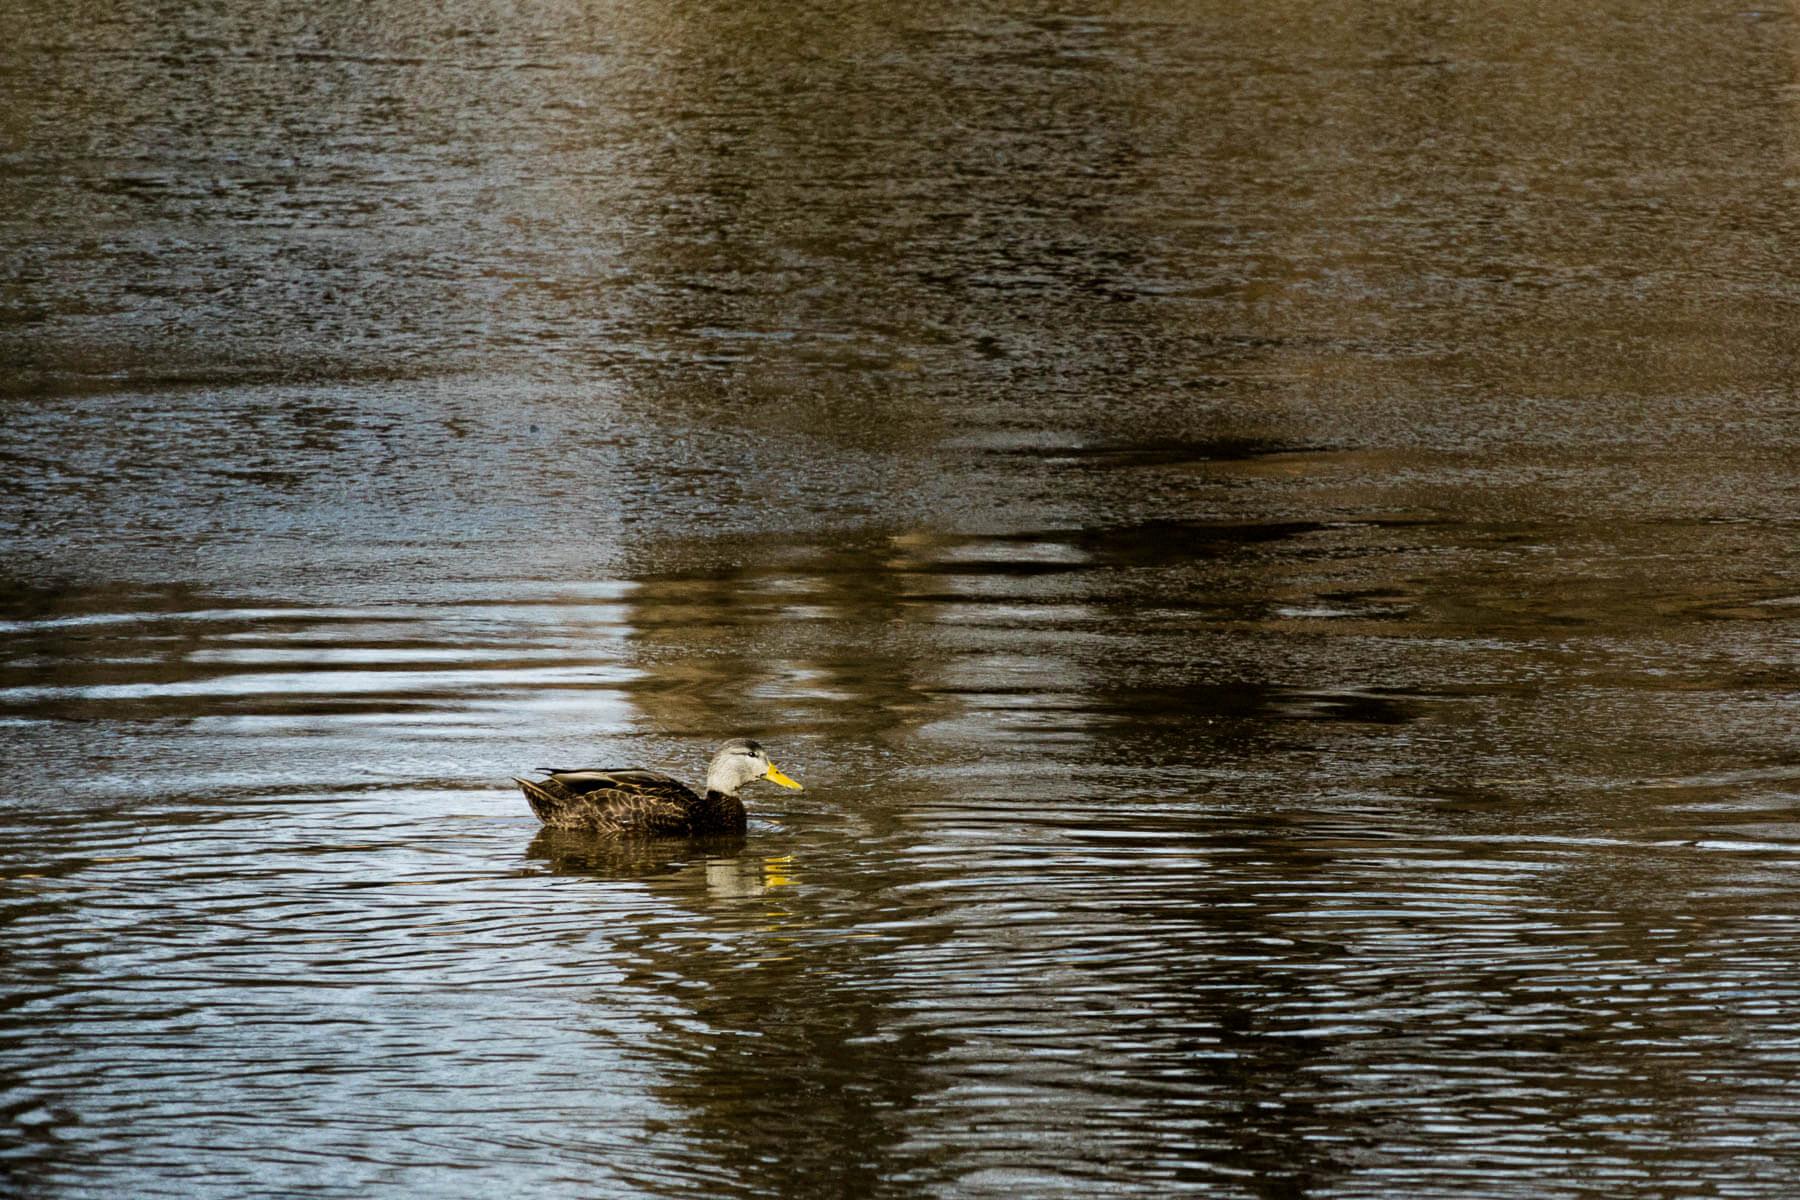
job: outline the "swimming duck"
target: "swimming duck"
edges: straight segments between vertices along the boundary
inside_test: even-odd
[[[691,837],[745,832],[746,813],[737,791],[748,783],[761,779],[798,791],[802,785],[777,770],[760,744],[750,739],[734,739],[721,745],[710,762],[703,797],[665,773],[642,769],[575,769],[537,768],[548,776],[538,781],[515,778],[537,816],[547,827],[636,836]]]

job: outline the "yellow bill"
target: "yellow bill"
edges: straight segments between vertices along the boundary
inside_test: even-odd
[[[803,790],[802,785],[781,772],[772,763],[763,777],[772,782],[786,788],[797,790]]]

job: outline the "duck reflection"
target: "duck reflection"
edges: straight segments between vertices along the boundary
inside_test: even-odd
[[[744,848],[746,839],[740,835],[705,838],[627,838],[581,830],[544,828],[533,838],[526,851],[526,859],[543,864],[550,874],[615,880],[635,879],[674,874],[700,862],[710,866],[715,861],[734,861]]]
[[[766,896],[795,884],[794,856],[746,854],[747,839],[740,835],[685,839],[627,838],[581,830],[545,829],[541,830],[526,849],[525,857],[554,875],[604,880],[641,880],[699,869],[705,896],[712,899],[742,899]],[[685,892],[685,885],[672,887],[669,893],[678,898]]]

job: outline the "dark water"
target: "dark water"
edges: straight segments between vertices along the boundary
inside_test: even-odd
[[[14,3],[0,24],[0,1192],[23,1197],[644,1196],[1790,1197],[1800,1192],[1800,584],[1793,556],[1800,516],[1800,30],[1789,10],[1710,5],[921,5]],[[713,742],[759,735],[807,792],[753,791],[750,836],[718,845],[609,845],[542,835],[506,777],[546,759],[660,765],[696,777]]]

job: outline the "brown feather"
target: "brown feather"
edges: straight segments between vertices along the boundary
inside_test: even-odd
[[[516,779],[536,815],[547,827],[623,835],[663,837],[689,837],[743,832],[746,823],[744,807],[739,799],[710,792],[703,798],[673,778],[654,771],[631,769],[623,770],[587,770],[556,772],[539,781]]]

